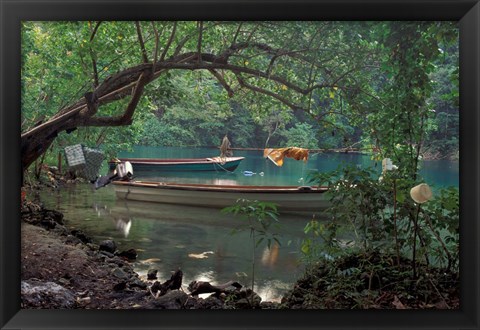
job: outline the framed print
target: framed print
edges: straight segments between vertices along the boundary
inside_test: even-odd
[[[1,168],[1,226],[0,323],[2,329],[104,328],[213,329],[311,328],[478,329],[479,228],[478,223],[480,8],[478,1],[243,1],[18,1],[0,0],[2,16]]]

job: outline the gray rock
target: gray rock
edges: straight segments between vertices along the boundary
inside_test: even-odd
[[[279,309],[280,304],[275,302],[261,302],[260,305],[262,309]]]
[[[56,227],[57,225],[57,224],[53,219],[49,218],[44,218],[40,221],[40,225],[45,228],[45,229],[50,230]]]
[[[130,282],[129,286],[132,287],[137,287],[142,289],[146,289],[147,288],[147,284],[136,277],[132,277],[130,280]]]
[[[58,282],[62,285],[66,286],[70,285],[70,280],[65,278],[62,278],[58,279]]]
[[[115,252],[117,248],[116,243],[112,240],[105,240],[99,243],[99,250],[101,251],[105,251],[110,253],[114,253]]]
[[[198,299],[196,304],[195,309],[223,309],[223,302],[218,298],[214,296],[210,296],[205,299]]]
[[[157,308],[162,309],[183,309],[188,299],[188,295],[184,292],[179,290],[174,290],[168,292],[164,295],[153,301],[153,305]]]
[[[130,260],[135,260],[137,257],[137,253],[135,249],[128,249],[130,250],[123,251],[118,254],[118,256],[123,257]]]
[[[148,269],[147,278],[149,280],[153,280],[157,279],[157,276],[158,270],[154,269],[150,269],[149,271]]]
[[[54,229],[52,231],[62,236],[68,236],[70,232],[65,226],[61,225],[56,225]]]
[[[90,250],[95,251],[99,249],[99,246],[95,244],[91,243],[88,243],[86,244],[87,246]]]
[[[100,251],[100,255],[103,256],[107,257],[111,259],[114,257],[114,254],[106,251]],[[112,263],[117,263],[114,261],[112,261]],[[109,261],[110,263],[110,260]]]
[[[126,284],[127,286],[126,282],[122,281],[124,282],[120,282],[114,285],[113,288],[114,291],[121,291],[125,289],[126,289]]]
[[[21,298],[23,306],[26,306],[30,308],[60,308],[64,309],[73,308],[75,305],[75,296],[71,291],[58,284],[51,282],[44,282],[33,279],[32,279],[21,282]]]
[[[68,235],[66,241],[67,244],[76,245],[80,243],[82,243],[82,241],[78,238],[72,235]]]
[[[43,213],[43,217],[46,219],[48,219],[53,221],[58,224],[63,225],[64,223],[63,219],[64,217],[63,213],[60,212],[55,210],[44,210]]]
[[[129,278],[129,274],[128,274],[120,268],[115,268],[112,270],[112,274],[116,277],[120,279],[127,279]]]
[[[256,309],[260,308],[261,301],[262,301],[261,297],[250,289],[246,289],[238,292],[233,292],[228,295],[228,299],[230,300],[229,305],[233,305],[237,309]]]
[[[91,303],[91,297],[85,297],[83,298],[77,298],[77,303],[83,306],[87,305]]]
[[[71,234],[78,238],[79,239],[84,243],[86,244],[88,243],[92,243],[92,239],[86,235],[83,231],[75,229],[71,231]]]

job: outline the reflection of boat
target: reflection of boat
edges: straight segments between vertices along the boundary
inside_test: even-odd
[[[125,200],[117,199],[114,206],[111,211],[113,216],[116,218],[128,218],[133,220],[138,219],[160,220],[169,222],[189,224],[195,223],[199,224],[218,225],[223,224],[227,225],[244,223],[239,221],[233,221],[232,216],[220,213],[220,210],[214,210],[218,212],[213,213],[211,209],[200,207],[180,205],[170,204],[155,203],[132,200]]]
[[[120,162],[125,162],[127,161],[131,163],[135,171],[212,171],[234,171],[245,157],[214,157],[212,158],[200,158],[168,159],[140,158],[122,158],[118,160],[113,160],[108,163],[111,170],[115,169],[116,165]]]
[[[173,204],[198,206],[214,208],[222,208],[233,205],[239,199],[256,200],[264,202],[272,202],[277,204],[280,211],[317,211],[326,208],[328,204],[325,193],[328,189],[306,186],[297,187],[295,186],[251,186],[229,185],[189,184],[137,181],[114,181],[113,184],[118,198],[122,199]]]

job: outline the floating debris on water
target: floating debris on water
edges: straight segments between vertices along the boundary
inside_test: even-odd
[[[208,251],[198,254],[196,254],[192,253],[188,255],[188,257],[193,258],[199,259],[203,259],[208,258],[208,254],[214,254],[214,252],[212,251]]]
[[[161,259],[157,258],[151,258],[147,259],[138,261],[142,264],[153,264],[161,261]]]

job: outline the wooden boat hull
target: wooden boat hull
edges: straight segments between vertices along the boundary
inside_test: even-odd
[[[134,172],[157,171],[226,171],[234,171],[245,157],[231,157],[223,158],[215,157],[213,158],[203,158],[181,159],[164,159],[142,158],[124,158],[118,159],[122,162],[129,161],[132,165]],[[114,170],[117,163],[111,160],[109,163],[110,170]]]
[[[280,211],[309,212],[322,210],[329,206],[326,197],[326,188],[285,186],[248,186],[226,185],[182,184],[135,181],[130,182],[122,181],[114,181],[113,184],[117,198],[121,199],[183,205],[207,207],[212,208],[222,208],[233,205],[239,199],[257,200],[264,202],[272,202],[277,204]]]

